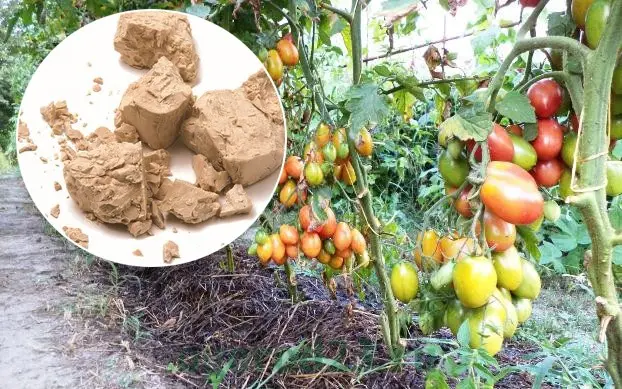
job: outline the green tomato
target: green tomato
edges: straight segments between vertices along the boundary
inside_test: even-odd
[[[622,62],[619,62],[616,68],[615,68],[612,80],[612,90],[615,94],[622,95]]]
[[[259,50],[257,55],[259,59],[262,63],[265,62],[268,56],[268,51],[266,48],[262,47]]]
[[[607,178],[606,195],[614,197],[622,194],[622,161],[607,161]]]
[[[328,254],[333,255],[335,254],[336,250],[336,248],[332,240],[333,239],[327,239],[324,241],[323,248]]]
[[[622,139],[622,116],[616,116],[612,118],[610,133],[610,137],[617,140]]]
[[[334,162],[336,159],[337,155],[337,151],[333,143],[329,142],[323,147],[322,152],[324,157],[326,161],[330,162]]]
[[[611,99],[611,114],[615,116],[616,115],[622,115],[622,95],[613,95]]]
[[[249,248],[247,252],[248,254],[252,256],[257,255],[257,249],[258,245],[255,241]]]
[[[513,298],[512,301],[516,311],[519,323],[523,323],[528,320],[531,315],[532,311],[532,304],[531,300],[524,298]]]
[[[270,238],[268,234],[263,230],[258,230],[255,235],[255,241],[258,245],[262,245],[267,242]]]
[[[349,153],[349,148],[347,143],[341,143],[337,149],[337,157],[340,159],[345,159],[348,157]]]
[[[453,159],[457,159],[461,157],[461,154],[464,147],[464,142],[461,141],[457,139],[452,139],[447,145],[447,151],[449,154]]]
[[[571,188],[571,182],[572,174],[570,169],[565,169],[560,179],[559,188],[559,192],[560,196],[564,201],[568,197],[574,195],[575,193]]]
[[[455,337],[458,332],[460,326],[464,321],[468,312],[462,305],[458,299],[454,299],[448,304],[444,314],[444,323],[450,330]]]
[[[610,14],[611,6],[609,0],[595,0],[591,6],[588,9],[586,16],[586,21],[585,30],[588,46],[593,49],[597,47]]]
[[[444,180],[450,185],[454,187],[460,187],[465,181],[469,173],[470,169],[467,159],[461,156],[455,160],[447,151],[443,151],[440,156],[438,165],[439,171]]]
[[[564,139],[561,153],[562,159],[568,167],[572,167],[574,162],[574,155],[577,144],[578,137],[576,132],[569,132]]]
[[[536,165],[537,161],[537,154],[533,146],[522,137],[511,133],[508,134],[512,141],[514,148],[514,156],[512,162],[517,165],[528,171],[532,169]]]
[[[557,203],[553,200],[549,200],[544,203],[544,215],[547,220],[554,222],[559,219],[559,218],[561,214],[561,209]]]

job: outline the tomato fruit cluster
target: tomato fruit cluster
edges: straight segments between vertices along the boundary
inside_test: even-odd
[[[267,53],[260,53],[259,57],[263,62],[270,76],[277,86],[281,85],[285,65],[290,67],[298,65],[299,59],[299,55],[297,47],[293,42],[293,38],[290,32],[281,38],[273,49],[268,50]]]

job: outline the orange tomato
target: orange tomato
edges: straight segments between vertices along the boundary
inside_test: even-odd
[[[337,270],[341,269],[343,267],[344,263],[344,258],[339,256],[333,256],[330,260],[329,266],[334,269]]]
[[[280,57],[278,52],[275,50],[269,50],[267,58],[265,64],[265,66],[272,79],[276,82],[282,78],[283,74],[283,63]]]
[[[516,226],[505,221],[487,210],[484,210],[484,231],[487,243],[489,247],[493,248],[493,251],[497,252],[501,252],[506,250],[514,245],[516,238]]]
[[[323,155],[321,151],[316,142],[312,141],[306,145],[303,151],[303,158],[305,162],[315,162],[321,165],[324,161]]]
[[[352,234],[350,228],[347,223],[343,222],[338,222],[335,232],[333,236],[333,242],[335,246],[338,251],[343,250],[350,247],[352,240]]]
[[[348,248],[341,250],[337,250],[335,254],[337,256],[346,259],[351,257],[352,253],[352,249],[348,247]]]
[[[283,184],[287,181],[288,177],[287,173],[284,168],[283,170],[282,168],[281,173],[279,179],[279,184]]]
[[[352,236],[351,249],[357,254],[363,254],[366,250],[366,243],[365,239],[363,235],[358,229],[355,228],[351,230]]]
[[[327,215],[327,218],[317,230],[318,233],[322,239],[327,239],[333,236],[335,232],[337,227],[337,223],[335,215],[331,208],[326,208],[325,211]]]
[[[318,255],[317,258],[319,262],[323,264],[327,264],[329,263],[331,259],[331,255],[324,250],[322,249]]]
[[[280,238],[282,242],[286,245],[296,245],[299,239],[299,235],[297,229],[293,226],[285,224],[280,226],[279,233]]]
[[[295,45],[290,40],[286,39],[282,39],[277,42],[276,49],[284,65],[289,66],[294,66],[298,63],[299,59],[299,54],[297,49]]]
[[[456,259],[459,260],[465,257],[473,254],[478,248],[475,242],[470,238],[461,238],[453,239],[447,236],[440,239],[440,245],[442,254],[445,261],[452,259]]]
[[[286,248],[286,256],[289,258],[294,259],[298,258],[298,246],[294,244],[295,245],[287,245]]]
[[[423,257],[431,258],[438,263],[441,263],[443,258],[441,247],[439,243],[439,236],[434,230],[430,229],[417,235],[417,246],[414,251],[415,262],[420,269],[423,269]]]
[[[272,245],[272,252],[271,257],[274,262],[278,264],[283,264],[279,262],[284,261],[285,255],[285,247],[284,243],[280,240],[279,234],[273,234],[270,236]]]
[[[359,154],[366,157],[371,156],[373,151],[373,144],[371,135],[366,128],[362,128],[359,133],[359,135],[356,141],[356,148]]]
[[[316,144],[321,148],[325,146],[325,145],[329,143],[331,136],[331,131],[330,127],[326,124],[325,123],[321,123],[318,127],[316,131],[315,140]]]
[[[298,198],[296,190],[296,183],[292,180],[288,180],[283,186],[279,194],[279,200],[287,209],[295,204]]]
[[[296,180],[300,178],[304,167],[304,163],[300,157],[292,155],[288,157],[285,163],[284,168],[288,175]]]
[[[341,178],[344,183],[348,185],[353,185],[356,181],[356,174],[354,169],[350,161],[347,161],[344,165],[344,167]]]
[[[311,223],[311,216],[312,218],[311,211],[312,213],[311,208],[309,205],[304,205],[299,211],[299,216],[298,214],[300,224],[303,231],[308,231]]]
[[[318,234],[313,232],[306,232],[302,234],[301,243],[301,248],[304,254],[309,258],[314,258],[318,256],[322,248],[322,243],[320,238]]]
[[[341,178],[343,171],[343,164],[339,164],[335,163],[333,167],[333,175],[335,180],[341,180]]]
[[[265,265],[270,261],[272,254],[273,249],[272,246],[272,241],[273,240],[269,239],[263,244],[261,244],[257,246],[257,256],[259,257],[260,261],[263,265]]]

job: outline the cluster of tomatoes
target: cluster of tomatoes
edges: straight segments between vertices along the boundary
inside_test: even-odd
[[[269,74],[277,86],[281,84],[283,77],[285,66],[292,67],[297,65],[299,61],[299,55],[298,50],[294,43],[291,33],[288,33],[279,40],[274,49],[267,50],[263,49],[259,54],[259,58],[264,64]]]
[[[370,261],[365,238],[359,230],[350,226],[345,222],[338,222],[334,212],[328,205],[320,206],[322,210],[317,212],[326,214],[319,217],[307,203],[307,192],[326,183],[333,184],[336,180],[352,186],[356,181],[356,174],[353,167],[345,128],[340,128],[333,131],[329,125],[322,123],[316,129],[314,138],[304,148],[302,157],[294,155],[288,156],[281,173],[277,190],[279,201],[286,210],[299,205],[298,220],[299,228],[285,224],[281,225],[278,233],[269,235],[263,230],[258,231],[254,243],[249,250],[249,254],[258,256],[263,265],[267,265],[271,260],[278,265],[283,265],[288,258],[295,259],[299,257],[299,250],[309,259],[316,259],[321,263],[340,270],[350,259],[355,258],[358,266],[366,268]],[[371,156],[373,149],[372,135],[366,128],[362,128],[354,142],[357,154],[366,157]]]
[[[298,259],[300,250],[308,259],[316,259],[321,263],[329,266],[336,270],[342,269],[347,262],[355,256],[358,266],[365,267],[369,264],[370,259],[365,238],[359,230],[351,227],[346,222],[337,222],[334,212],[330,207],[324,208],[326,215],[325,221],[320,221],[314,215],[310,205],[304,205],[299,211],[298,216],[301,234],[295,226],[284,224],[280,226],[279,232],[269,235],[261,229],[256,233],[255,242],[249,249],[249,254],[257,255],[263,265],[267,265],[271,260],[277,265],[283,265],[289,259]]]

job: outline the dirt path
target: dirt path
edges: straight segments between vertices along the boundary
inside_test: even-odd
[[[75,313],[78,299],[84,290],[93,289],[88,276],[80,277],[75,272],[77,259],[81,252],[64,241],[46,222],[34,206],[19,176],[15,175],[0,176],[0,294],[0,380],[2,388],[18,389],[23,388],[33,389],[117,387],[163,387],[162,381],[157,374],[142,370],[126,357],[129,353],[122,348],[121,336],[113,332],[104,334],[99,326]],[[99,342],[105,338],[108,342]]]

